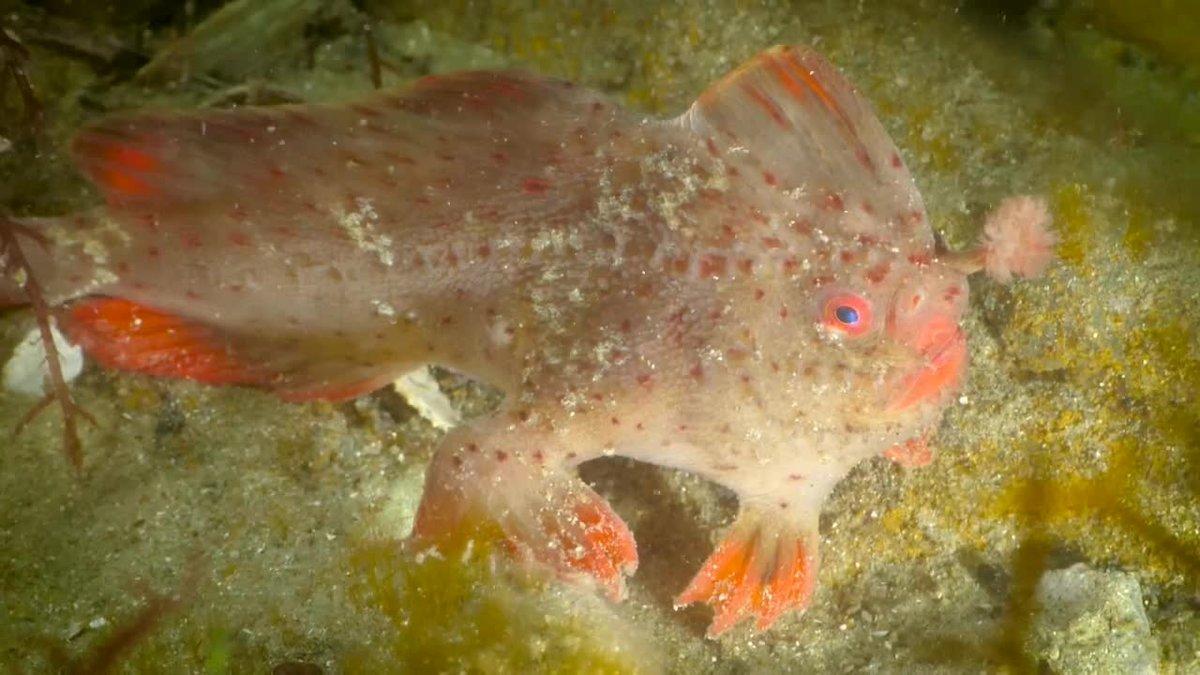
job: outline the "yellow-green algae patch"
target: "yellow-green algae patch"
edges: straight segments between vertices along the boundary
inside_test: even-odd
[[[608,612],[599,599],[573,589],[564,590],[528,574],[520,574],[505,558],[502,535],[493,527],[471,527],[416,549],[388,541],[359,545],[351,555],[350,596],[360,609],[384,616],[387,628],[372,638],[370,650],[357,650],[345,659],[346,671],[367,673],[394,670],[416,673],[437,672],[521,673],[542,672],[603,673],[643,673],[660,671],[659,657]]]

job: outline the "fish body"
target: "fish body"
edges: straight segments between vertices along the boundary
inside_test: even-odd
[[[367,393],[424,363],[446,366],[490,382],[506,394],[494,416],[447,434],[430,467],[413,537],[429,541],[477,516],[497,522],[518,553],[572,578],[593,579],[615,599],[638,562],[633,539],[621,519],[573,473],[575,465],[612,453],[690,471],[733,489],[742,501],[738,521],[678,601],[713,604],[712,636],[753,615],[760,629],[809,602],[817,574],[817,520],[825,497],[854,464],[881,453],[910,465],[928,461],[924,440],[962,379],[967,351],[959,323],[969,294],[966,273],[983,265],[988,248],[955,257],[937,249],[920,196],[894,145],[864,101],[831,65],[810,49],[773,48],[712,86],[679,118],[649,119],[566,82],[514,73],[468,73],[427,78],[409,88],[354,104],[121,116],[86,128],[74,144],[80,165],[104,190],[106,205],[76,217],[24,221],[51,244],[25,247],[70,336],[102,364],[146,373],[272,389],[289,400],[344,399]],[[1049,245],[1035,223],[1015,251]]]

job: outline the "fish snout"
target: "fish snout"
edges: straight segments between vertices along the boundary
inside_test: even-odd
[[[916,368],[902,375],[889,392],[887,409],[894,412],[904,410],[924,401],[939,398],[946,392],[955,388],[960,382],[967,363],[967,352],[965,334],[954,319],[945,314],[939,313],[930,316],[900,340],[916,354]]]

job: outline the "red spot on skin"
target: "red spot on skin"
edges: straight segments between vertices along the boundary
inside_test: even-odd
[[[793,256],[783,261],[783,269],[785,274],[792,275],[796,274],[799,270],[800,264],[796,257]]]
[[[718,155],[718,150],[713,138],[710,137],[706,139],[706,146],[708,151],[710,155],[714,156],[714,157]]]
[[[902,167],[902,162],[900,156],[896,153],[892,153],[890,160],[892,167],[898,169]]]
[[[508,157],[506,153],[500,152],[495,152],[491,154],[492,159],[498,163],[503,164],[508,161]]]
[[[774,187],[778,184],[776,176],[772,173],[768,171],[763,171],[763,178],[767,185]]]
[[[875,215],[875,210],[872,204],[868,200],[863,200],[861,204],[861,208],[866,214],[871,215]]]
[[[186,248],[199,248],[202,243],[200,236],[194,232],[186,232],[182,234],[182,245]]]
[[[592,397],[592,399],[599,402],[604,400],[604,398],[603,394],[599,393],[593,393],[591,397]]]
[[[242,232],[231,232],[228,239],[235,245],[242,246],[250,246],[251,242],[250,237],[246,234]]]
[[[823,197],[818,205],[821,208],[831,211],[844,211],[845,206],[842,197],[836,193],[828,193]]]
[[[753,260],[749,259],[744,259],[738,262],[738,267],[743,273],[748,274],[752,272],[753,264]]]
[[[924,267],[930,265],[932,261],[932,257],[926,253],[915,253],[909,255],[907,259],[911,263],[919,267]]]
[[[764,237],[762,241],[765,247],[769,249],[776,249],[784,247],[784,243],[779,239],[775,237]]]
[[[637,431],[644,431],[644,426],[642,422],[638,422],[635,427]]]
[[[792,230],[804,236],[811,236],[813,229],[811,222],[804,220],[793,220],[789,225]]]
[[[625,333],[630,333],[632,326],[630,319],[623,319],[620,325],[620,330]]]
[[[497,461],[503,462],[508,459],[508,455],[505,451],[497,450],[495,454]]]
[[[905,225],[909,227],[915,227],[924,221],[924,216],[922,212],[914,210],[902,216],[902,220]]]
[[[453,317],[447,315],[442,317],[440,321],[440,325],[449,325],[453,323]]]
[[[466,445],[466,449],[470,452],[475,453],[479,452],[479,446],[475,443],[471,442]]]
[[[612,425],[617,426],[621,425],[620,424],[620,420],[616,417],[612,417],[611,420]]]
[[[482,258],[486,258],[490,256],[491,250],[489,245],[485,244],[479,246],[477,250],[477,254]]]
[[[792,481],[798,481],[803,480],[804,476],[800,474],[789,474],[788,478]]]
[[[856,256],[855,252],[848,250],[842,250],[839,256],[843,263],[852,263]]]
[[[863,167],[870,170],[874,170],[874,164],[866,150],[861,147],[856,150],[856,158]]]
[[[856,235],[856,241],[863,246],[874,246],[878,244],[880,240],[875,236],[864,234]]]
[[[771,361],[769,364],[773,372],[778,373],[781,369],[779,365],[776,361]]]
[[[779,315],[781,319],[786,319],[788,316],[788,310],[786,306],[782,306],[779,311]]]
[[[522,188],[524,192],[531,194],[543,194],[549,190],[550,185],[546,180],[530,177],[532,178],[526,178],[522,183]]]
[[[727,265],[727,260],[724,256],[714,255],[705,255],[700,258],[699,267],[699,273],[701,277],[719,277],[725,273]]]
[[[194,291],[189,290],[185,292],[185,297],[192,300],[196,300],[200,299],[200,295]]]
[[[156,246],[151,246],[147,248],[147,253],[149,257],[155,258],[159,257],[161,253],[160,249]]]
[[[872,283],[881,283],[890,271],[890,264],[887,262],[883,262],[868,269],[865,275],[867,280]]]
[[[690,262],[688,258],[682,257],[675,260],[671,264],[675,272],[679,274],[683,274],[687,272],[690,266]]]
[[[281,178],[286,175],[284,170],[276,166],[271,166],[268,170],[271,176],[277,178]]]
[[[636,380],[639,385],[645,386],[649,386],[652,382],[653,377],[649,374],[644,373],[637,375]]]

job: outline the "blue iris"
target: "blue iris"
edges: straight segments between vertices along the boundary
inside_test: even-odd
[[[859,319],[859,313],[855,308],[848,306],[838,306],[835,311],[835,315],[840,322],[846,325],[852,326],[858,323]]]

